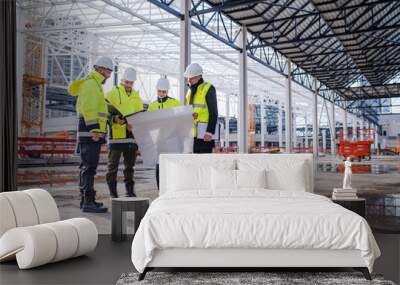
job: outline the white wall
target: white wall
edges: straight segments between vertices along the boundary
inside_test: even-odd
[[[77,129],[77,117],[75,116],[71,116],[69,117],[49,118],[47,118],[44,122],[43,130],[45,134],[46,133],[58,132],[67,131],[76,131]]]
[[[380,125],[382,126],[382,130],[385,131],[386,131],[387,136],[400,136],[400,115],[381,115],[379,121]]]

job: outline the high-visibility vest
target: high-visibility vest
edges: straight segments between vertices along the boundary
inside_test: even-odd
[[[165,109],[177,107],[181,106],[182,104],[180,101],[170,97],[167,97],[165,101],[163,99],[165,98],[158,99],[150,104],[149,105],[147,111],[152,111]]]
[[[122,144],[133,143],[134,139],[132,133],[127,131],[127,124],[121,124],[115,123],[115,119],[117,116],[126,117],[143,110],[143,104],[141,99],[139,95],[133,88],[129,97],[124,87],[122,86],[115,86],[111,91],[106,94],[106,99],[110,107],[111,115],[110,120],[109,137],[108,144]]]
[[[97,132],[105,134],[106,132],[106,126],[108,118],[108,108],[104,96],[102,85],[105,77],[96,71],[92,71],[86,78],[72,82],[68,89],[71,95],[78,97],[76,105],[76,110],[79,118],[77,135],[79,142],[92,142],[91,136],[91,132]],[[102,138],[101,142],[104,142]]]
[[[196,93],[194,96],[192,104],[190,104],[191,93],[191,89],[188,90],[186,97],[186,105],[192,105],[193,111],[193,113],[197,113],[198,115],[196,119],[194,119],[194,137],[197,137],[197,127],[198,123],[208,123],[209,119],[209,113],[206,101],[206,96],[208,91],[212,85],[212,84],[206,82],[202,82],[197,88]]]

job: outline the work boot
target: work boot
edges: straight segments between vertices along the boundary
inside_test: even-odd
[[[107,182],[108,185],[111,198],[118,198],[117,185],[117,181],[110,181],[112,182]]]
[[[85,197],[84,200],[84,202],[82,206],[82,210],[83,212],[98,213],[104,213],[108,211],[108,209],[104,207],[98,207],[94,202],[94,197]]]
[[[93,193],[94,191],[94,202],[98,207],[102,207],[103,205],[103,203],[101,202],[96,202],[96,193],[97,193],[94,189]]]
[[[126,197],[136,197],[136,194],[134,190],[134,183],[125,183],[126,193]]]

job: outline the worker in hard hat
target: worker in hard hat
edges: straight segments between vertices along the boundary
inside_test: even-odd
[[[182,103],[178,100],[168,96],[168,92],[170,88],[170,84],[168,79],[165,77],[161,77],[157,82],[156,89],[157,87],[157,100],[151,103],[148,108],[147,111],[153,111],[171,108],[182,106]],[[159,189],[159,165],[157,162],[156,167],[156,178],[157,186]]]
[[[216,130],[218,115],[218,108],[217,103],[216,90],[212,84],[205,81],[202,76],[203,72],[202,67],[197,63],[192,63],[185,69],[184,77],[187,78],[189,89],[186,96],[186,105],[191,105],[193,109],[194,131],[194,136],[193,153],[211,153],[215,144],[213,136],[215,134]]]
[[[102,213],[107,212],[107,208],[103,207],[103,204],[96,202],[94,187],[94,180],[99,160],[101,145],[105,143],[106,127],[108,116],[108,111],[107,104],[104,98],[103,85],[110,76],[114,68],[112,59],[108,57],[99,57],[94,64],[94,70],[86,78],[72,82],[68,90],[70,94],[77,97],[76,109],[79,118],[77,135],[79,152],[81,160],[80,167],[80,181],[81,203],[81,208],[83,212],[87,212]]]
[[[134,136],[132,132],[132,126],[128,123],[126,118],[138,112],[143,111],[143,103],[138,93],[133,87],[137,77],[136,70],[132,68],[127,68],[123,75],[119,86],[115,86],[111,91],[106,94],[106,100],[108,104],[110,116],[109,125],[109,138],[108,143],[109,149],[106,179],[109,189],[110,195],[113,199],[118,197],[117,184],[117,174],[121,155],[123,156],[124,166],[124,182],[127,197],[136,197],[134,177],[134,167],[138,151],[138,147],[134,140]]]
[[[156,88],[157,90],[157,100],[156,100],[150,104],[147,110],[148,111],[152,111],[170,108],[181,106],[183,104],[178,100],[168,96],[168,92],[170,88],[170,84],[168,79],[164,77],[161,77],[157,82]]]

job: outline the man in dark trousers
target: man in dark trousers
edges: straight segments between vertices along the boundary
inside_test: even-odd
[[[132,126],[127,123],[126,117],[127,117],[143,110],[143,103],[138,93],[133,87],[137,77],[136,70],[130,67],[125,70],[122,77],[121,84],[114,87],[111,91],[106,94],[106,100],[108,104],[110,116],[109,125],[109,149],[106,179],[109,189],[111,198],[118,198],[117,183],[117,174],[121,155],[123,156],[124,162],[124,182],[127,197],[136,197],[134,175],[134,167],[138,150],[132,131]]]
[[[216,91],[212,84],[204,81],[202,76],[203,72],[202,67],[197,63],[191,63],[186,69],[184,75],[187,79],[188,85],[190,88],[187,93],[186,98],[186,105],[191,105],[193,109],[194,131],[194,136],[193,153],[212,153],[215,143],[213,136],[215,134],[216,130],[218,114],[218,109]]]
[[[102,213],[107,212],[107,208],[103,207],[103,204],[96,202],[95,197],[96,193],[94,189],[94,177],[96,173],[100,155],[101,145],[105,143],[106,126],[108,118],[108,110],[103,91],[103,85],[110,76],[114,68],[112,59],[108,57],[99,57],[94,64],[94,69],[86,78],[73,81],[69,87],[68,91],[73,96],[78,96],[77,101],[76,108],[79,120],[77,133],[78,145],[81,160],[80,169],[80,178],[81,208],[83,212],[87,212]]]

